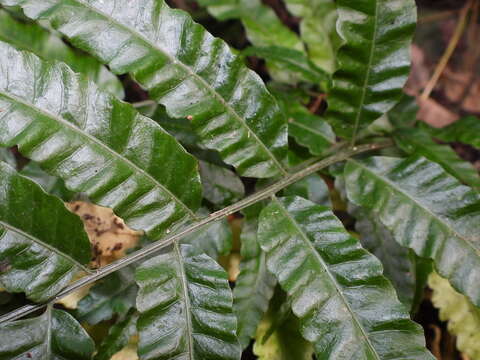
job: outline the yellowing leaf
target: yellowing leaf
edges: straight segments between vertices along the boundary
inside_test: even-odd
[[[453,334],[457,336],[457,348],[464,353],[469,356],[471,360],[480,360],[480,309],[472,304],[465,296],[460,294],[454,290],[448,281],[433,272],[429,277],[428,284],[433,290],[432,301],[435,307],[440,310],[440,319],[444,321],[448,321],[448,330]]]
[[[262,320],[258,326],[255,341],[253,352],[261,360],[311,360],[313,353],[313,346],[303,339],[298,330],[298,321],[292,314],[266,338],[265,337],[275,323],[275,316],[280,315],[269,312]]]
[[[77,308],[78,302],[83,298],[89,293],[90,289],[93,285],[93,283],[84,286],[76,291],[64,297],[57,302],[57,304],[62,304],[65,308],[73,310]],[[74,282],[84,276],[85,276],[85,273],[81,272],[81,273],[76,274],[72,280],[72,282]]]
[[[137,354],[137,350],[138,336],[133,336],[130,340],[129,344],[123,348],[123,349],[113,355],[110,360],[138,360],[139,358]]]
[[[92,266],[97,267],[103,266],[115,260],[125,256],[127,250],[135,247],[142,233],[131,229],[125,225],[124,221],[113,213],[111,209],[80,201],[76,201],[67,204],[67,207],[81,218],[84,223],[85,230],[93,247],[93,251]]]

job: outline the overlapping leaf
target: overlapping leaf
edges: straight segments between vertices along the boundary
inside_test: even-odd
[[[0,359],[35,359],[90,360],[95,349],[94,342],[76,320],[70,315],[64,311],[53,309],[49,307],[45,313],[39,317],[27,319],[0,325]]]
[[[301,17],[300,28],[301,37],[307,46],[307,51],[311,60],[318,66],[329,73],[332,73],[335,69],[336,52],[340,44],[340,40],[336,32],[336,26],[337,14],[335,2],[332,0],[286,0],[285,2],[288,9],[295,16]]]
[[[197,161],[191,156],[169,135],[153,121],[140,115],[129,105],[100,90],[83,76],[73,73],[65,64],[44,62],[32,54],[18,51],[4,43],[0,43],[0,106],[3,110],[0,114],[0,146],[18,145],[22,154],[39,163],[46,171],[63,179],[70,190],[86,193],[94,203],[111,208],[134,229],[144,230],[155,241],[164,233],[188,219],[192,219],[200,201],[201,188]]]
[[[441,145],[434,142],[428,133],[419,129],[408,128],[398,130],[394,133],[394,137],[399,147],[409,154],[414,154],[422,156],[441,165],[447,172],[456,177],[466,184],[471,186],[478,190],[480,189],[480,177],[477,171],[472,164],[460,158],[454,150],[449,145]]]
[[[349,160],[345,168],[348,199],[356,204],[372,210],[380,221],[392,232],[397,242],[414,250],[418,256],[433,259],[438,272],[449,280],[456,289],[470,298],[475,305],[480,305],[480,289],[477,285],[480,279],[480,195],[472,189],[460,184],[458,180],[447,174],[442,167],[423,158],[415,157],[404,159],[384,157],[373,157],[363,160]]]
[[[140,337],[138,351],[140,359],[239,359],[241,350],[236,337],[236,320],[232,310],[232,297],[225,271],[208,256],[192,254],[192,246],[175,244],[173,250],[149,260],[137,269],[136,278],[140,288],[137,300],[137,308],[141,314],[137,323]]]
[[[238,176],[230,170],[213,164],[202,161],[200,161],[200,171],[203,188],[203,197],[213,204],[219,206],[227,206],[244,197],[245,193],[244,185]]]
[[[311,360],[313,355],[313,346],[301,336],[299,329],[299,321],[291,312],[278,324],[278,317],[282,315],[278,310],[271,307],[259,325],[255,338],[255,342],[252,350],[259,360]]]
[[[473,146],[480,149],[480,136],[477,135],[480,133],[480,119],[475,116],[467,116],[460,119],[452,124],[442,128],[433,128],[429,127],[425,124],[423,124],[425,129],[426,129],[436,138],[443,141],[448,142],[459,142]]]
[[[316,174],[311,174],[313,175],[308,176],[284,189],[283,195],[288,196],[296,196],[303,197],[317,204],[331,207],[331,201],[330,196],[329,189],[327,185],[320,175]]]
[[[127,268],[128,269],[119,271],[102,280],[91,288],[86,296],[79,301],[75,313],[76,318],[83,322],[85,321],[93,325],[105,320],[110,320],[116,314],[124,317],[130,309],[135,305],[135,300],[137,292],[137,287],[133,278],[133,269]]]
[[[382,267],[379,261],[360,246],[359,242],[347,233],[340,222],[329,209],[298,197],[288,197],[274,200],[261,212],[258,235],[262,249],[267,252],[267,264],[291,298],[293,311],[301,320],[301,329],[303,336],[314,344],[317,359],[335,359],[344,358],[367,359],[434,359],[426,349],[421,328],[410,320],[405,308],[397,299],[393,288],[382,274]]]
[[[328,81],[328,75],[311,61],[309,59],[304,52],[294,49],[273,45],[271,46],[254,46],[246,49],[241,53],[246,56],[255,56],[264,59],[268,61],[272,61],[293,74],[303,81],[312,83],[319,84],[323,81]]]
[[[136,323],[138,318],[138,314],[130,314],[130,315],[121,321],[120,321],[111,327],[107,336],[103,340],[98,349],[98,351],[94,358],[96,360],[110,360],[113,355],[120,351],[128,344],[131,337],[136,334]]]
[[[225,255],[229,254],[232,247],[233,242],[231,229],[227,219],[222,219],[222,220],[214,222],[182,238],[181,243],[188,244],[192,246],[191,252],[197,255],[206,254],[215,260],[221,255]],[[208,211],[204,207],[197,213],[201,216],[208,216]]]
[[[74,71],[84,73],[91,79],[98,84],[100,88],[111,92],[121,98],[124,96],[123,86],[117,77],[110,72],[96,60],[83,53],[77,52],[70,48],[58,37],[34,23],[24,23],[15,19],[4,10],[0,10],[0,40],[7,42],[21,50],[27,50],[32,52],[44,59],[49,60],[58,60],[64,62],[70,66]]]
[[[329,110],[327,114],[333,125],[338,135],[347,138],[354,138],[357,133],[383,114],[390,110],[400,98],[409,72],[409,48],[415,27],[416,11],[414,0],[374,0],[370,1],[348,0],[340,0],[336,2],[338,9],[338,17],[337,30],[345,42],[338,52],[338,68],[333,77],[333,86],[329,98]]]
[[[257,236],[257,222],[252,219],[247,219],[242,228],[241,239],[241,253],[242,259],[240,265],[240,272],[237,279],[234,290],[234,308],[238,321],[238,328],[237,332],[242,349],[246,347],[254,336],[256,332],[257,327],[268,308],[269,301],[273,294],[274,287],[276,283],[274,276],[267,270],[265,259],[265,254],[261,249],[258,243]]]
[[[208,11],[219,20],[236,19],[240,20],[244,26],[247,38],[255,47],[275,47],[285,51],[294,50],[305,56],[304,46],[298,35],[284,24],[272,8],[265,4],[260,0],[199,0],[200,5],[206,6]],[[277,59],[266,57],[266,63],[270,76],[277,81],[289,83],[296,83],[302,80],[312,81],[298,73],[298,68],[293,71],[289,65],[285,63],[285,58],[279,60],[277,55]],[[262,54],[256,54],[262,57],[269,52],[265,52]]]
[[[259,76],[245,66],[241,57],[235,56],[223,41],[212,36],[201,26],[193,22],[189,15],[179,10],[170,9],[163,0],[120,1],[84,0],[39,2],[35,0],[2,0],[1,3],[9,5],[21,5],[27,15],[35,19],[47,19],[75,45],[91,53],[108,65],[115,74],[132,73],[138,82],[145,87],[153,98],[165,105],[170,116],[189,118],[205,147],[218,150],[226,162],[236,167],[242,175],[256,177],[268,177],[285,173],[281,163],[286,153],[287,135],[286,122],[274,99],[267,91]]]
[[[293,106],[288,113],[289,119],[289,135],[293,136],[299,144],[307,147],[313,155],[322,155],[335,141],[335,136],[329,124],[323,119],[313,114],[309,113],[307,109],[299,106]]]
[[[361,244],[381,261],[384,269],[384,275],[391,281],[395,288],[399,299],[411,309],[415,295],[416,285],[414,259],[409,253],[409,249],[403,247],[396,242],[390,231],[383,226],[370,211],[358,208],[352,211],[356,218],[355,229],[359,233]]]
[[[5,163],[0,162],[0,283],[10,292],[25,292],[27,297],[35,301],[44,301],[53,296],[69,283],[75,273],[82,269],[90,261],[91,253],[89,241],[83,229],[83,225],[79,218],[68,211],[61,200],[47,194],[35,183],[19,175],[15,170]]]
[[[11,167],[16,168],[17,166],[17,162],[14,155],[13,154],[8,148],[0,148],[0,161],[4,162],[10,165]]]

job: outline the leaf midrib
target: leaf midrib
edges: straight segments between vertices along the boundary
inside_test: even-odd
[[[233,117],[237,119],[242,126],[247,129],[248,133],[252,136],[264,151],[266,152],[277,168],[283,175],[287,175],[286,171],[274,155],[263,142],[259,138],[257,134],[252,130],[250,128],[246,122],[215,89],[206,82],[202,77],[197,74],[188,66],[160,48],[159,46],[132,27],[128,27],[109,15],[98,9],[80,0],[71,0],[95,13],[100,15],[105,18],[108,22],[116,25],[137,37],[150,46],[154,50],[159,52],[170,60],[171,63],[178,65],[183,69],[191,76],[201,83],[207,91],[213,95],[227,110]]]
[[[31,241],[40,245],[55,253],[57,255],[64,258],[78,267],[87,273],[91,273],[91,270],[86,267],[82,264],[70,256],[60,251],[60,250],[49,244],[45,243],[41,240],[27,233],[22,230],[15,227],[1,220],[0,221],[0,226],[5,228],[6,230],[11,231],[20,235],[30,240]]]
[[[300,226],[296,221],[290,214],[276,196],[273,196],[272,198],[286,217],[290,222],[297,230],[300,234],[305,243],[311,250],[311,251],[318,260],[333,284],[342,301],[346,307],[350,314],[353,321],[357,326],[365,339],[368,346],[377,359],[381,360],[380,356],[377,352],[370,340],[367,332],[357,318],[355,313],[351,307],[347,300],[343,294],[342,290],[343,290],[334,277],[331,273],[329,268],[317,251],[308,237]]]
[[[355,140],[358,130],[361,115],[363,112],[363,108],[365,100],[367,87],[368,83],[369,83],[372,66],[377,38],[378,24],[378,9],[380,0],[376,0],[375,5],[374,26],[372,40],[372,45],[370,49],[368,63],[366,64],[367,66],[364,83],[362,88],[362,92],[360,101],[358,109],[355,120],[353,133],[352,140],[353,145]]]
[[[457,238],[461,240],[476,254],[478,254],[480,250],[476,249],[470,242],[469,239],[460,234],[451,227],[439,216],[432,212],[421,203],[411,196],[398,186],[397,186],[384,176],[379,175],[361,163],[353,159],[349,159],[350,162],[354,163],[365,171],[371,174],[372,176],[391,188],[401,196],[402,196],[408,200],[410,200],[427,214],[444,228],[444,231],[453,235]]]
[[[14,95],[8,94],[4,91],[0,91],[0,95],[1,95],[27,107],[32,109],[38,113],[48,117],[69,128],[80,135],[86,138],[103,149],[114,157],[119,159],[126,164],[136,172],[144,176],[156,186],[163,190],[167,194],[188,213],[189,216],[194,219],[198,219],[191,209],[176,196],[167,188],[147,172],[125,157],[113,150],[101,141],[81,129],[78,128],[62,118],[45,110],[38,107],[34,104],[28,103]]]

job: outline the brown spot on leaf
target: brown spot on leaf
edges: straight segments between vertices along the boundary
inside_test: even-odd
[[[140,237],[144,233],[128,228],[122,219],[115,215],[111,209],[80,201],[74,202],[66,204],[71,211],[76,213],[83,220],[85,229],[92,245],[92,259],[91,266],[97,268],[105,265],[124,256],[127,250],[136,246]]]

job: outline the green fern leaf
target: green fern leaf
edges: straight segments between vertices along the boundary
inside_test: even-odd
[[[332,0],[284,0],[289,11],[294,15],[301,18],[300,27],[301,38],[307,46],[307,51],[310,59],[318,66],[329,73],[332,73],[335,69],[336,53],[341,42],[336,30],[337,11],[335,2]]]
[[[47,311],[39,317],[14,322],[0,325],[0,359],[42,359],[83,360],[90,360],[95,349],[94,342],[76,320],[66,312],[48,307]]]
[[[88,294],[79,301],[75,312],[75,316],[81,323],[85,321],[92,325],[98,324],[99,322],[112,319],[113,315],[125,316],[130,309],[134,306],[137,293],[137,287],[132,274],[133,269],[127,268],[128,269],[116,272],[97,283],[89,290]]]
[[[163,254],[145,262],[136,270],[136,279],[140,288],[137,300],[137,308],[140,314],[137,324],[140,337],[138,351],[140,359],[171,359],[175,358],[196,359],[239,359],[241,351],[236,336],[236,320],[232,310],[232,297],[225,271],[209,257],[205,255],[194,255],[191,246],[174,244],[174,248],[169,253]]]
[[[349,0],[340,0],[336,2],[338,9],[338,17],[337,28],[345,43],[338,52],[338,70],[334,73],[332,90],[329,96],[329,107],[327,116],[332,123],[337,134],[346,138],[355,138],[360,131],[393,107],[402,95],[402,89],[408,77],[410,61],[409,49],[414,31],[416,19],[416,9],[414,0],[373,0],[369,1]]]
[[[235,173],[228,169],[204,161],[200,161],[200,172],[203,188],[203,195],[206,200],[217,206],[226,206],[242,199],[245,195],[245,191],[244,186],[240,178]]]
[[[273,62],[282,68],[293,74],[303,81],[318,84],[322,82],[327,82],[329,78],[328,74],[311,62],[304,52],[276,45],[272,45],[270,46],[252,46],[242,51],[243,56],[255,56]]]
[[[123,86],[118,78],[109,71],[95,59],[83,53],[77,52],[70,48],[58,37],[34,23],[26,23],[16,20],[4,10],[0,10],[0,40],[7,42],[14,46],[20,50],[29,50],[45,60],[56,60],[64,62],[71,67],[74,71],[84,73],[92,80],[98,84],[100,88],[111,92],[120,98],[124,97]]]
[[[11,151],[7,148],[0,148],[0,161],[4,162],[10,165],[11,167],[16,168],[17,166],[17,162],[15,157]]]
[[[182,238],[181,243],[189,244],[193,247],[191,251],[197,255],[206,254],[213,259],[217,259],[221,255],[226,255],[230,253],[233,241],[231,228],[226,218],[208,225]],[[208,210],[203,208],[198,213],[204,216],[208,216]]]
[[[258,235],[262,249],[267,253],[267,264],[291,299],[293,312],[301,319],[301,331],[304,337],[314,344],[316,356],[320,359],[354,358],[359,359],[434,359],[426,349],[421,328],[411,321],[405,308],[397,299],[394,289],[382,274],[382,267],[379,261],[360,246],[359,242],[347,233],[338,219],[327,208],[298,197],[288,197],[280,199],[273,198],[272,202],[261,212]]]
[[[407,128],[398,130],[393,135],[398,146],[408,154],[414,154],[422,156],[441,165],[446,171],[468,185],[480,191],[480,177],[477,170],[468,162],[460,158],[454,150],[449,145],[441,145],[434,142],[428,133],[420,129]]]
[[[124,348],[128,344],[131,337],[136,334],[136,323],[138,318],[138,314],[131,314],[111,327],[107,336],[103,340],[98,349],[98,351],[93,360],[110,360],[112,356]]]
[[[384,270],[384,275],[391,281],[395,288],[401,302],[405,304],[411,309],[415,295],[416,285],[414,260],[408,249],[403,247],[396,242],[390,231],[383,226],[376,218],[374,213],[361,208],[350,209],[350,213],[353,213],[357,220],[355,224],[355,230],[359,233],[362,246],[378,258],[382,263]]]
[[[233,293],[234,297],[234,308],[238,321],[238,337],[242,348],[246,348],[255,334],[260,321],[268,308],[269,301],[272,296],[276,282],[274,277],[267,269],[265,259],[265,254],[261,249],[258,243],[257,236],[257,221],[251,219],[247,219],[242,228],[241,239],[241,253],[242,259],[240,265],[240,272],[237,279]]]
[[[421,123],[423,129],[429,132],[433,137],[446,142],[459,142],[470,145],[480,150],[480,138],[478,135],[480,132],[480,120],[478,117],[470,115],[462,118],[452,124],[442,128],[434,128],[430,127],[425,123]]]
[[[415,251],[418,256],[433,259],[437,270],[442,276],[448,278],[454,287],[467,296],[476,304],[480,306],[480,288],[476,285],[480,278],[480,195],[473,190],[460,184],[457,180],[446,173],[442,167],[423,158],[415,157],[404,159],[384,157],[373,157],[363,160],[349,160],[345,168],[346,187],[349,200],[372,211],[377,217],[392,233],[398,243]]]
[[[1,4],[22,6],[26,15],[34,19],[47,19],[76,46],[92,54],[108,65],[115,74],[131,73],[139,83],[149,91],[150,96],[165,106],[170,116],[189,119],[205,147],[219,151],[225,161],[236,167],[241,175],[255,177],[269,177],[286,173],[281,163],[286,155],[287,127],[285,119],[274,99],[267,91],[259,76],[245,66],[242,57],[235,56],[223,41],[212,36],[201,26],[193,22],[189,15],[182,11],[169,8],[163,0],[118,1],[86,0],[58,0],[46,2],[35,0],[1,0]]]
[[[152,240],[157,240],[165,233],[187,220],[195,218],[194,212],[198,207],[201,197],[201,189],[197,161],[184,150],[175,140],[153,121],[140,115],[128,104],[118,100],[110,94],[102,92],[82,75],[73,73],[65,64],[44,62],[31,53],[21,52],[0,41],[0,51],[3,55],[0,59],[0,106],[3,110],[0,114],[0,146],[18,145],[22,154],[38,163],[48,172],[63,179],[70,190],[87,194],[94,203],[111,208],[128,223],[131,228],[145,230]]]
[[[25,292],[28,298],[38,302],[47,300],[67,285],[74,275],[79,271],[86,268],[91,256],[90,243],[83,229],[83,224],[78,217],[67,210],[62,201],[45,193],[38,185],[30,180],[19,175],[15,170],[5,163],[0,162],[0,283],[10,292]]]

